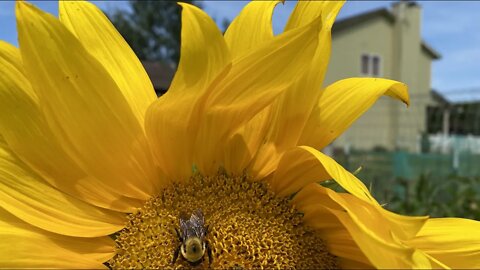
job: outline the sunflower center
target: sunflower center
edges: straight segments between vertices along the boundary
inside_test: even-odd
[[[112,268],[184,268],[188,267],[237,268],[338,268],[336,258],[328,252],[324,243],[315,232],[302,224],[302,215],[293,208],[288,199],[277,198],[263,183],[249,181],[244,177],[229,177],[221,175],[213,177],[196,176],[184,183],[174,184],[164,190],[162,194],[149,200],[144,206],[135,213],[129,215],[126,227],[120,232],[115,240],[117,255],[108,262]],[[182,242],[176,230],[180,231],[179,220],[182,214],[188,216],[200,209],[204,215],[205,225],[209,229],[203,240],[210,252],[205,251],[198,263],[193,264],[180,255],[174,260],[176,251],[180,250]]]

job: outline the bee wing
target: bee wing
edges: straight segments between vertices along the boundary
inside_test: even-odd
[[[204,226],[204,217],[203,213],[201,209],[196,209],[192,214],[190,218],[190,221],[195,224],[200,226]]]
[[[206,234],[206,230],[204,224],[205,226],[205,221],[203,213],[201,209],[196,209],[192,214],[190,218],[190,221],[194,230],[195,230],[195,234],[199,237],[203,238]]]
[[[191,237],[199,237],[203,239],[206,234],[206,229],[204,225],[204,217],[203,213],[200,208],[193,212],[189,218],[184,213],[180,213],[179,224],[180,222],[180,231],[182,240],[185,241]]]
[[[189,223],[190,223],[188,219],[183,219],[185,218],[180,217],[179,221],[180,227],[181,238],[184,240],[186,240],[188,237]]]

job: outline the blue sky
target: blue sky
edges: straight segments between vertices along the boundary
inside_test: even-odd
[[[419,3],[423,7],[422,35],[423,39],[436,50],[441,53],[443,58],[433,63],[432,87],[443,92],[473,88],[480,88],[480,17],[477,12],[480,8],[480,2],[476,1],[424,1]],[[0,1],[0,39],[15,44],[17,39],[14,12],[14,1]],[[223,18],[233,19],[247,2],[243,1],[204,1],[204,9],[220,23]],[[381,1],[352,1],[347,2],[339,15],[339,19],[382,7],[389,7],[393,2]],[[287,1],[284,5],[278,5],[274,14],[274,29],[276,33],[280,32],[294,6],[294,2]],[[110,11],[117,8],[123,9],[128,6],[125,1],[92,1],[103,10]],[[50,13],[57,14],[57,1],[34,1],[35,5]]]

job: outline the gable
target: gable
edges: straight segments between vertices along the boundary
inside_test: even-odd
[[[391,12],[384,8],[378,9],[365,13],[354,16],[349,17],[335,22],[332,28],[332,36],[346,29],[350,29],[351,28],[372,20],[379,19],[384,19],[393,25],[395,18]]]
[[[383,20],[393,27],[396,19],[394,15],[388,9],[384,8],[379,8],[381,9],[376,9],[369,12],[364,13],[346,18],[335,22],[332,28],[332,37],[346,30],[358,27],[368,22],[375,20]],[[430,46],[426,42],[422,40],[421,43],[421,48],[422,52],[428,55],[432,60],[436,60],[441,58],[441,55]]]

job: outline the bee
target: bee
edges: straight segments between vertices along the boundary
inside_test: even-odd
[[[208,232],[208,226],[205,225],[205,219],[201,209],[197,209],[191,214],[190,218],[180,217],[179,221],[180,232],[176,227],[175,230],[180,242],[174,253],[172,264],[176,262],[179,254],[192,265],[197,265],[203,261],[204,254],[207,252],[209,259],[209,266],[212,261],[212,252],[209,244],[205,237]]]

